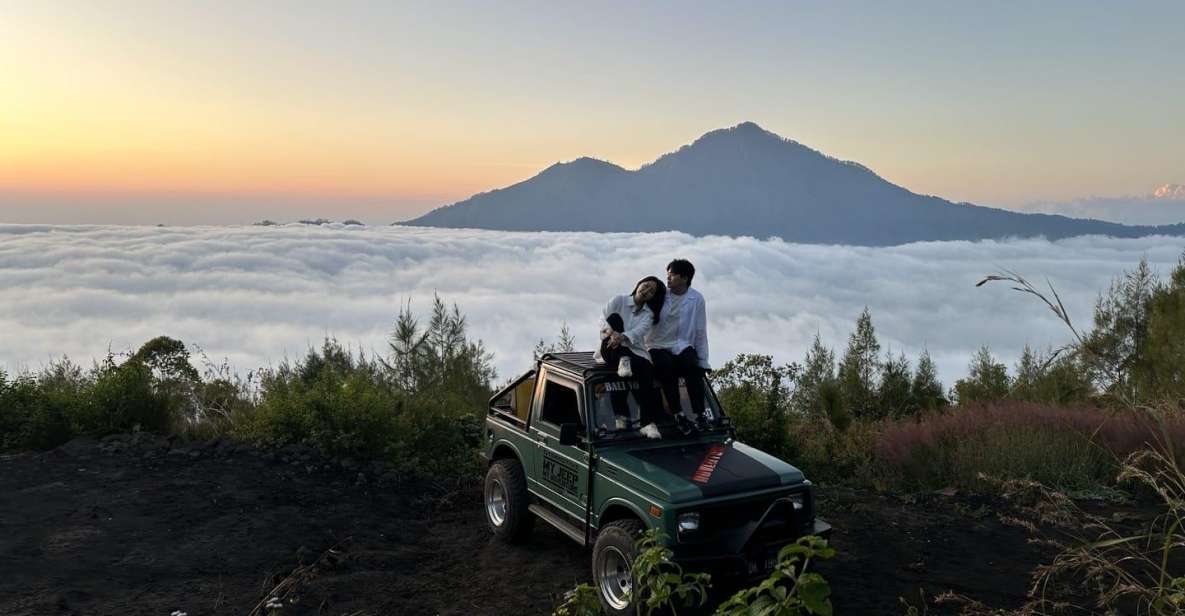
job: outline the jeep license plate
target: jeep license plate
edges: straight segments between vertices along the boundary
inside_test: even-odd
[[[769,556],[762,559],[757,559],[749,561],[748,566],[750,574],[767,574],[773,571],[777,563],[777,556]]]

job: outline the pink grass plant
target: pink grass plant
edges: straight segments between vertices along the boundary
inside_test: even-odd
[[[977,487],[980,473],[1002,478],[1031,479],[1064,489],[1079,490],[1114,485],[1119,462],[1131,453],[1147,448],[1162,432],[1148,416],[1135,411],[1117,411],[1088,406],[1057,407],[1023,402],[999,402],[958,408],[943,414],[924,417],[915,422],[904,422],[886,425],[875,446],[875,455],[883,471],[913,488]],[[1185,445],[1185,416],[1164,416],[1166,433],[1173,442]]]

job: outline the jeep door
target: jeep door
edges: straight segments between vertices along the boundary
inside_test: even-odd
[[[588,452],[580,445],[560,445],[560,426],[565,423],[577,423],[585,433],[584,411],[580,386],[574,382],[545,370],[539,385],[542,396],[536,408],[537,420],[530,423],[530,433],[538,445],[535,449],[534,471],[531,475],[536,492],[556,507],[572,516],[575,522],[584,524],[588,490]]]

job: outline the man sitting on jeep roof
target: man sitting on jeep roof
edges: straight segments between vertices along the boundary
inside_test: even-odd
[[[700,427],[705,427],[713,417],[705,417],[705,399],[704,374],[709,368],[705,300],[700,292],[690,287],[695,271],[693,264],[685,259],[674,259],[667,267],[668,292],[659,314],[659,318],[644,341],[653,363],[656,378],[660,383],[671,413],[678,418],[682,412],[682,404],[679,393],[678,378],[684,379],[691,408]]]

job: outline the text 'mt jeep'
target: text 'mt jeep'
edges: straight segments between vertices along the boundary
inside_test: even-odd
[[[523,539],[539,517],[582,545],[593,545],[592,574],[603,606],[609,614],[630,614],[631,566],[636,535],[649,528],[660,528],[677,560],[690,570],[713,572],[714,576],[743,580],[769,573],[779,549],[804,534],[829,535],[831,526],[815,517],[812,485],[797,468],[738,441],[710,386],[706,387],[706,411],[716,419],[715,427],[685,433],[668,413],[659,423],[662,440],[646,439],[636,430],[615,430],[609,393],[643,386],[594,363],[592,353],[546,354],[535,367],[492,397],[482,454],[490,465],[483,488],[487,519],[496,537],[509,542]],[[639,414],[632,394],[628,403],[635,419]],[[684,387],[682,409],[689,409]]]

